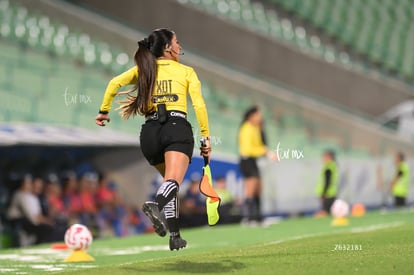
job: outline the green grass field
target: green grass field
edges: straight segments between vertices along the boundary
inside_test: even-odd
[[[183,250],[172,252],[168,250],[168,239],[151,234],[119,239],[96,240],[88,252],[97,260],[93,262],[81,263],[63,263],[62,261],[71,252],[51,250],[48,245],[16,250],[4,250],[0,252],[0,273],[11,274],[123,274],[273,274],[414,274],[414,211],[373,212],[359,218],[350,218],[350,226],[332,227],[330,218],[302,218],[286,220],[268,227],[244,227],[239,225],[208,227],[182,231],[182,235],[190,244]]]

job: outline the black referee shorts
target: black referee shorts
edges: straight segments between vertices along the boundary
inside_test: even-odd
[[[257,162],[257,158],[250,157],[248,158],[241,158],[239,165],[242,176],[245,178],[253,177],[260,178],[259,168],[258,167]]]
[[[141,149],[148,162],[152,165],[156,165],[165,162],[164,153],[168,151],[176,151],[181,152],[187,155],[191,161],[194,148],[194,141],[192,127],[190,123],[186,119],[178,117],[169,117],[167,122],[162,124],[156,120],[150,120],[141,126],[140,141]]]

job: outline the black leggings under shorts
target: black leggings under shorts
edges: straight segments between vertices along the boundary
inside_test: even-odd
[[[192,127],[190,123],[186,119],[178,117],[169,117],[167,122],[163,124],[156,120],[150,120],[142,125],[140,136],[140,144],[142,152],[149,163],[154,166],[165,162],[164,157],[164,153],[168,151],[176,151],[181,152],[187,155],[191,161],[194,148],[194,141]]]
[[[259,178],[260,178],[259,168],[258,167],[257,162],[257,158],[250,157],[248,158],[241,158],[239,166],[240,166],[240,170],[243,177],[246,178],[252,177]]]

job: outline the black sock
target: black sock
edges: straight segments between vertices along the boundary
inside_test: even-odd
[[[246,212],[246,216],[249,221],[254,220],[254,216],[257,211],[256,210],[256,206],[254,198],[246,198],[245,200]]]
[[[256,212],[252,215],[254,215],[254,219],[258,221],[261,221],[262,220],[261,209],[261,200],[260,196],[255,196],[254,198],[255,210]]]
[[[171,236],[179,236],[179,217],[178,200],[176,196],[171,200],[170,200],[164,208],[164,211],[168,226]]]
[[[178,191],[178,183],[174,180],[170,179],[165,182],[161,185],[157,191],[157,192],[155,200],[158,204],[159,211],[161,211],[176,195]]]

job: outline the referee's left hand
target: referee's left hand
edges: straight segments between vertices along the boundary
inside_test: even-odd
[[[108,114],[98,114],[95,118],[95,123],[100,126],[106,126],[105,121],[110,122],[110,118]]]

